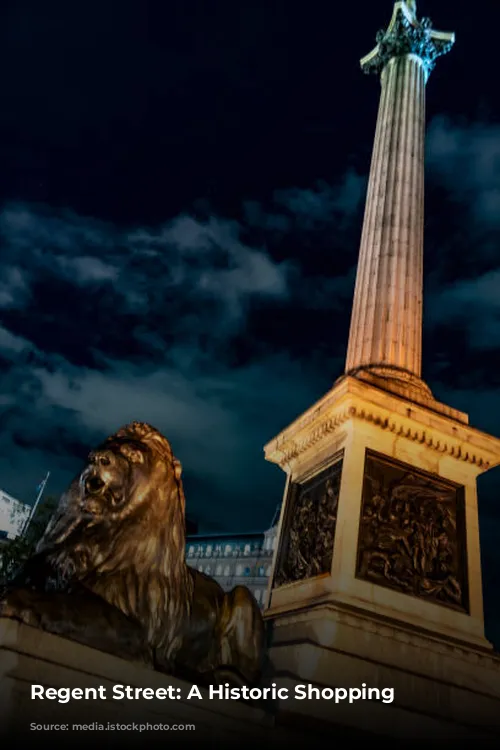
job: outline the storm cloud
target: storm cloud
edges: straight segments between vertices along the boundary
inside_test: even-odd
[[[330,372],[321,373],[322,356],[313,354],[307,365],[284,345],[277,348],[250,328],[252,316],[282,316],[283,310],[298,306],[303,314],[335,306],[334,298],[352,286],[353,276],[329,279],[311,274],[306,279],[296,259],[277,260],[266,247],[267,227],[260,227],[257,245],[244,240],[256,227],[212,215],[201,219],[186,213],[156,227],[118,227],[65,211],[57,213],[46,207],[10,204],[0,214],[1,263],[0,278],[2,387],[0,399],[2,430],[0,437],[2,487],[29,502],[39,481],[48,469],[52,474],[49,491],[58,494],[76,471],[88,448],[125,422],[138,419],[151,422],[168,436],[184,466],[189,510],[205,528],[264,527],[281,499],[283,478],[279,470],[264,463],[262,447],[297,411],[307,407],[333,380],[341,364],[330,355]],[[304,224],[305,206],[313,205],[311,221],[304,230],[312,233],[321,215],[326,223],[334,189],[320,188],[294,191],[290,206],[277,199],[273,205],[287,218],[287,233]],[[253,340],[251,356],[244,350],[249,338]]]

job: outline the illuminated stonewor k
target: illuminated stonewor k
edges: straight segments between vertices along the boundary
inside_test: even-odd
[[[424,147],[426,82],[437,57],[452,49],[454,34],[433,31],[428,19],[417,20],[415,3],[396,2],[388,30],[379,32],[375,49],[360,61],[364,72],[381,75],[381,93],[360,250],[346,365],[346,372],[366,376],[367,372],[388,379],[385,385],[390,387],[392,380],[426,390],[421,380],[424,204]]]
[[[469,426],[468,415],[437,401],[422,379],[422,328],[425,88],[436,60],[453,46],[454,34],[434,31],[429,20],[416,17],[416,2],[396,2],[388,28],[378,34],[376,48],[360,61],[363,70],[381,75],[381,94],[366,202],[345,372],[330,391],[264,447],[266,459],[280,466],[287,476],[265,617],[271,625],[270,659],[280,684],[309,682],[318,686],[357,687],[362,683],[395,688],[394,704],[380,712],[373,705],[335,706],[335,720],[320,700],[296,709],[317,719],[356,725],[402,738],[481,738],[495,727],[500,735],[500,661],[485,638],[476,486],[477,476],[500,463],[500,441]]]

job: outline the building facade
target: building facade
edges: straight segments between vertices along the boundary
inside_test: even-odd
[[[13,539],[19,536],[30,513],[31,507],[20,501],[14,498],[0,489],[0,539]]]
[[[277,516],[275,516],[271,528],[264,532],[189,535],[186,540],[186,559],[189,566],[215,579],[226,592],[238,585],[244,585],[250,590],[261,608],[265,607],[267,589],[272,567],[272,561],[276,542],[277,526]]]

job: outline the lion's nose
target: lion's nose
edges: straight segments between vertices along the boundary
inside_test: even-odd
[[[90,494],[97,492],[105,485],[104,481],[97,476],[93,476],[91,475],[86,478],[84,483],[86,492]]]
[[[93,452],[89,454],[89,462],[92,464],[104,466],[109,466],[111,462],[111,456],[110,452],[106,451],[99,451],[97,452]]]

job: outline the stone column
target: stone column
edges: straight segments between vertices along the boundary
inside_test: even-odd
[[[425,85],[425,71],[421,60],[416,54],[391,59],[382,72],[382,89],[362,235],[346,366],[348,371],[363,365],[394,365],[420,377],[421,367],[423,224],[424,183],[423,176]]]
[[[433,31],[427,19],[417,20],[415,3],[396,2],[389,29],[377,35],[378,46],[360,62],[365,72],[375,72],[381,76],[381,93],[362,234],[345,372],[352,374],[366,371],[393,380],[402,381],[425,388],[421,382],[422,338],[424,183],[425,86],[436,57],[445,53],[453,45],[453,35]]]

